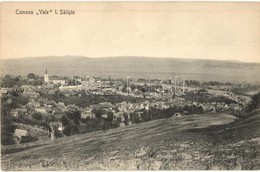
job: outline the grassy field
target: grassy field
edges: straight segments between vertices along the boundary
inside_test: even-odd
[[[103,131],[84,134],[68,137],[59,138],[54,141],[44,141],[11,146],[2,147],[2,151],[1,166],[2,170],[187,170],[185,169],[200,170],[208,169],[217,170],[221,170],[260,169],[260,151],[259,147],[260,143],[260,113],[244,121],[227,114],[189,115],[191,116],[174,117],[167,119],[163,119],[125,127]]]

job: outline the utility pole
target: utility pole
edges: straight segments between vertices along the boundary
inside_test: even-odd
[[[169,78],[169,79],[171,87],[171,91],[170,89],[171,93],[173,92],[172,83],[172,77]]]
[[[175,87],[174,86],[175,90],[174,94],[176,94],[176,80],[178,76],[175,76],[175,83],[174,81]]]
[[[127,94],[129,94],[129,80],[130,76],[127,76]]]
[[[164,95],[164,84],[162,84],[162,91]]]
[[[183,95],[184,93],[184,80],[183,82],[183,86],[182,91],[183,89]]]
[[[104,81],[105,84],[104,87],[105,92],[104,93],[106,96],[106,82],[108,81]]]

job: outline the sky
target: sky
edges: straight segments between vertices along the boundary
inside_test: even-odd
[[[260,2],[185,2],[82,2],[78,3],[70,2],[57,3],[39,2],[10,2],[1,4],[1,58],[5,59],[14,58],[46,56],[57,56],[70,55],[92,57],[131,56],[162,57],[185,58],[213,59],[216,60],[235,60],[249,62],[260,62]],[[40,9],[53,9],[70,9],[75,11],[75,15],[16,15],[16,9],[21,11],[28,10],[32,10],[36,12]]]

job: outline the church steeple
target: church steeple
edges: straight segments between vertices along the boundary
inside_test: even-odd
[[[47,83],[49,82],[49,79],[47,69],[45,71],[44,78],[44,82]]]

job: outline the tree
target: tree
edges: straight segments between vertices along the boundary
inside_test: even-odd
[[[141,121],[137,112],[131,112],[130,115],[130,120],[134,123],[140,123]]]
[[[62,125],[65,126],[69,124],[69,122],[65,115],[64,114],[61,118]]]
[[[4,103],[3,98],[5,97],[2,97],[1,104],[1,144],[6,145],[14,144],[15,143],[12,136],[15,130],[15,126],[13,125],[10,114],[10,110],[12,109],[12,105],[7,103]]]
[[[108,117],[108,121],[111,122],[113,121],[113,112],[109,111],[107,115]]]
[[[124,112],[123,117],[124,115],[125,121],[124,122],[126,126],[130,123],[129,122],[128,114]]]
[[[16,84],[14,78],[13,77],[9,75],[4,75],[6,76],[2,79],[1,86],[2,87],[9,87],[9,88],[14,86]]]
[[[32,73],[29,73],[27,76],[28,79],[36,79],[36,75]]]
[[[42,121],[42,114],[40,112],[36,112],[32,114],[32,117],[35,119],[40,121],[41,119]]]
[[[79,133],[79,129],[80,125],[81,115],[80,111],[76,111],[78,110],[74,111],[70,111],[68,112],[63,116],[61,117],[61,121],[64,127],[63,134],[65,134],[67,136],[74,135]]]
[[[260,107],[260,90],[258,93],[253,95],[251,100],[248,104],[246,108],[248,112],[250,112],[256,109],[259,109]]]
[[[73,111],[70,111],[65,114],[68,118],[72,120],[75,124],[79,124],[79,122],[81,118],[81,112],[77,110]]]
[[[94,109],[93,108],[92,113],[94,113],[97,119],[101,119],[101,117],[103,113],[101,109]]]
[[[67,136],[69,136],[74,135],[79,133],[79,128],[77,126],[69,125],[67,127],[66,125],[63,131],[63,134]]]
[[[39,140],[35,137],[33,137],[29,135],[27,136],[22,136],[21,139],[21,143],[24,143],[36,141]]]

